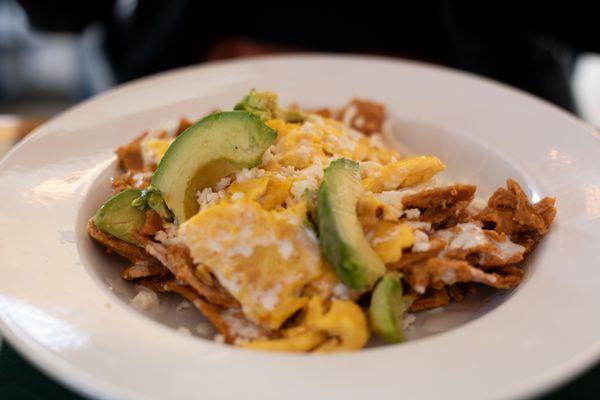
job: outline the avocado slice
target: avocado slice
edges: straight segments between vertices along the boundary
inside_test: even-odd
[[[152,187],[159,190],[162,198],[181,224],[195,214],[199,207],[196,200],[196,192],[215,183],[221,178],[244,168],[251,168],[260,163],[262,155],[275,140],[276,132],[263,123],[259,117],[244,111],[212,113],[187,129],[171,144],[158,166],[152,180]]]
[[[411,296],[403,296],[401,277],[400,273],[390,273],[385,276],[379,281],[372,294],[370,306],[368,312],[372,328],[376,334],[389,343],[399,343],[405,340],[403,329],[403,317],[405,313],[410,306],[411,300]]]
[[[301,122],[307,119],[307,114],[298,108],[280,108],[277,94],[272,92],[264,91],[260,92],[252,88],[249,93],[239,102],[235,105],[234,110],[247,111],[259,117],[263,122],[272,119],[282,119],[287,122]]]
[[[131,235],[131,231],[140,229],[144,226],[146,217],[144,212],[137,209],[132,206],[132,202],[142,194],[141,190],[135,189],[127,189],[113,196],[102,205],[95,215],[95,223],[98,229],[129,243],[139,245],[139,244]]]
[[[356,213],[357,202],[363,190],[361,183],[358,163],[348,159],[340,158],[330,163],[324,172],[324,177],[317,196],[317,221],[320,245],[325,257],[345,284],[354,289],[361,290],[366,290],[372,287],[386,271],[385,265],[369,244],[364,235]]]

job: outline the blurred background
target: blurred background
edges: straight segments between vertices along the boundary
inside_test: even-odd
[[[311,51],[384,55],[419,60],[465,70],[496,79],[537,95],[600,127],[600,39],[597,32],[597,14],[592,2],[501,2],[433,1],[393,3],[372,1],[368,3],[336,2],[307,3],[283,2],[237,5],[187,0],[53,0],[0,0],[0,126],[0,152],[4,152],[12,140],[42,121],[80,101],[126,81],[173,68],[214,60],[267,54]]]

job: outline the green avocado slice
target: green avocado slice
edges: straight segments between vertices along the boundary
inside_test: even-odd
[[[345,284],[354,289],[361,290],[368,290],[383,276],[386,270],[385,265],[369,244],[365,237],[356,213],[356,208],[358,200],[363,191],[360,176],[358,163],[348,159],[340,158],[330,163],[324,172],[324,177],[317,196],[317,220],[320,245],[325,257]]]
[[[403,317],[405,313],[410,306],[412,299],[408,296],[403,296],[401,277],[400,273],[390,273],[383,277],[376,286],[372,294],[370,306],[368,312],[372,328],[375,333],[389,343],[399,343],[405,340],[403,329]]]
[[[113,196],[102,205],[95,215],[95,223],[98,229],[129,243],[139,245],[139,244],[131,235],[131,231],[140,229],[144,226],[146,217],[144,212],[137,209],[132,206],[132,202],[141,195],[141,190],[135,189],[127,189]]]
[[[161,160],[152,179],[152,187],[158,189],[164,201],[180,223],[192,217],[198,210],[196,195],[197,191],[215,184],[220,179],[232,173],[258,165],[263,154],[274,141],[276,137],[276,132],[263,123],[259,117],[244,111],[230,111],[209,115],[187,129],[172,143]]]

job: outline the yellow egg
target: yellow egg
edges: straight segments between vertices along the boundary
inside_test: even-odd
[[[300,125],[295,123],[287,123],[281,119],[274,119],[266,122],[265,124],[277,132],[278,138],[285,136],[289,132],[300,127]]]
[[[174,139],[170,138],[167,139],[153,138],[142,141],[142,153],[144,161],[149,164],[158,164],[166,152],[168,148]]]
[[[370,243],[375,251],[380,257],[385,264],[398,261],[402,255],[402,250],[411,246],[414,242],[414,238],[412,230],[408,225],[395,221],[389,221],[381,220],[376,225],[374,230],[368,235]]]
[[[241,182],[235,182],[230,185],[227,189],[227,195],[232,196],[236,193],[242,193],[244,194],[243,198],[249,200],[256,200],[262,196],[266,193],[269,182],[269,177],[265,176],[257,178],[251,179]]]
[[[356,350],[364,347],[370,335],[365,315],[361,308],[353,301],[337,300],[332,300],[327,312],[325,308],[325,302],[323,298],[316,296],[310,299],[303,312],[298,325],[282,331],[283,338],[273,339],[263,339],[255,340],[241,345],[245,348],[260,350],[281,351],[296,351],[302,352],[306,351],[327,352]]]
[[[403,187],[412,186],[429,180],[436,174],[444,170],[445,166],[436,156],[416,156],[389,163],[379,168],[379,170],[362,180],[363,186],[365,190],[375,193],[381,192],[385,190],[394,190]]]
[[[282,166],[291,166],[297,169],[304,169],[326,158],[322,146],[322,139],[318,136],[306,131],[298,130],[292,130],[283,137],[277,140],[274,146],[275,158]]]
[[[284,337],[276,339],[260,339],[251,341],[241,345],[241,347],[254,350],[277,351],[306,352],[315,348],[320,344],[325,341],[327,337],[324,333],[310,330],[305,327],[300,326],[284,330]]]
[[[189,249],[195,263],[206,265],[228,291],[240,302],[244,313],[249,319],[270,329],[276,329],[307,302],[302,296],[302,290],[310,282],[322,275],[321,253],[316,239],[303,222],[307,207],[301,204],[294,208],[282,211],[266,211],[256,202],[243,200],[235,202],[226,201],[203,210],[180,226],[179,236]]]
[[[280,179],[273,177],[271,177],[268,183],[267,189],[263,195],[259,199],[258,197],[258,201],[264,209],[269,210],[275,209],[285,203],[286,199],[288,198],[293,181],[289,178],[285,179]]]
[[[325,348],[315,350],[328,351],[355,350],[362,348],[368,340],[370,335],[365,315],[361,308],[353,301],[337,300],[332,300],[329,309],[325,312],[325,303],[323,299],[319,297],[313,297],[307,305],[302,324],[310,329],[326,333],[329,337],[333,337],[338,340],[338,344],[332,347],[329,345]]]

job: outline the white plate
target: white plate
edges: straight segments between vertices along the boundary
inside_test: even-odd
[[[2,333],[23,354],[49,374],[82,393],[101,398],[224,398],[299,399],[336,398],[353,399],[401,397],[429,399],[448,398],[479,399],[529,396],[559,384],[598,359],[600,352],[600,163],[600,140],[592,128],[549,104],[495,83],[456,72],[420,64],[365,57],[293,56],[210,64],[160,75],[125,85],[87,102],[47,123],[3,160],[0,169],[0,325]],[[356,95],[384,102],[397,122],[395,134],[416,151],[440,155],[456,179],[477,182],[485,195],[511,177],[518,179],[535,200],[550,194],[558,198],[558,216],[552,230],[529,261],[527,278],[518,289],[497,297],[478,311],[468,310],[466,319],[481,316],[450,331],[397,346],[378,347],[351,354],[311,356],[249,352],[184,335],[133,310],[126,302],[133,290],[116,278],[123,261],[106,256],[85,234],[85,221],[108,195],[108,178],[114,167],[113,149],[164,118],[196,117],[216,107],[229,107],[252,86],[280,92],[283,102],[295,101],[307,106],[339,105]]]

